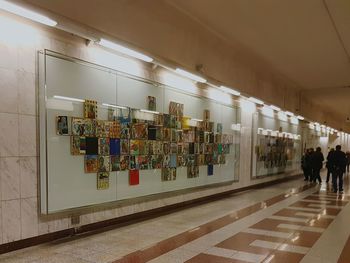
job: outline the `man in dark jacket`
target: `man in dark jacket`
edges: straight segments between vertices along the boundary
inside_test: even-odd
[[[311,160],[313,172],[313,182],[316,182],[317,179],[320,184],[322,181],[320,175],[320,170],[321,170],[323,165],[324,157],[321,151],[321,147],[317,147],[315,152],[311,155]]]
[[[332,173],[333,179],[333,192],[337,192],[338,189],[341,194],[343,191],[343,175],[345,171],[347,161],[345,153],[341,150],[341,146],[337,145],[335,151],[332,156],[333,170],[333,175]],[[338,177],[339,179],[339,185],[338,182]]]
[[[326,160],[327,158],[327,162],[326,166],[327,170],[327,176],[326,181],[328,184],[330,176],[332,174],[333,174],[332,168],[333,170],[332,156],[334,152],[334,148],[331,148],[328,154]],[[332,182],[333,180],[333,175],[332,177]]]

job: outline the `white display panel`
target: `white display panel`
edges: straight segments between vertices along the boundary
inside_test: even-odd
[[[207,185],[238,180],[239,150],[239,140],[240,132],[232,130],[232,125],[239,122],[239,112],[237,108],[221,104],[213,100],[189,94],[176,89],[137,78],[120,74],[116,71],[73,59],[49,52],[50,53],[40,55],[41,64],[39,69],[40,81],[40,146],[41,210],[43,214],[53,213],[75,208],[94,205],[167,192]],[[203,119],[203,110],[210,110],[211,120],[215,122],[215,131],[217,122],[223,123],[223,133],[234,135],[234,144],[230,145],[230,153],[226,155],[226,164],[214,165],[214,173],[211,177],[207,175],[207,166],[199,166],[199,178],[187,178],[187,167],[177,167],[176,180],[172,181],[161,181],[161,169],[149,170],[140,170],[139,185],[129,185],[129,171],[110,172],[110,181],[109,188],[105,190],[97,190],[97,183],[96,174],[84,172],[84,155],[70,155],[70,136],[56,135],[56,116],[83,117],[83,102],[76,102],[58,99],[57,96],[80,99],[96,100],[98,104],[98,119],[108,120],[107,108],[102,106],[102,103],[125,106],[138,109],[147,109],[147,96],[153,96],[157,99],[156,110],[162,113],[168,113],[170,100],[184,104],[184,115],[196,118]]]
[[[301,139],[301,129],[298,123],[292,123],[291,119],[283,114],[283,119],[277,114],[273,116],[266,116],[261,113],[255,113],[253,116],[253,127],[252,131],[253,139],[252,170],[252,176],[253,178],[273,175],[295,171],[299,170],[300,168],[302,146]],[[293,122],[298,122],[295,117]]]

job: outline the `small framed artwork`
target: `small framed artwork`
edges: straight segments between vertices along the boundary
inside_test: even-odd
[[[75,136],[83,136],[85,131],[84,132],[85,126],[85,120],[81,118],[73,117],[72,118],[72,126],[71,124],[72,130],[72,135]]]
[[[223,127],[222,123],[217,123],[217,133],[222,134],[223,128]]]
[[[57,116],[56,119],[56,134],[59,135],[70,135],[71,131],[70,123],[69,118],[68,116]]]
[[[171,126],[171,115],[169,114],[163,114],[163,126],[166,128],[170,128]]]
[[[110,125],[109,136],[111,138],[120,138],[121,136],[121,128],[119,123],[115,121],[111,122],[108,123],[110,123],[109,127]]]
[[[133,170],[138,169],[136,160],[136,156],[130,156],[129,159],[129,170]]]
[[[98,138],[99,155],[109,155],[110,153],[110,139],[108,138]]]
[[[130,132],[129,125],[126,123],[122,124],[121,123],[120,138],[125,139],[130,139]]]
[[[195,165],[190,165],[192,166],[188,166],[187,169],[187,178],[195,178],[199,177],[199,167]]]
[[[98,172],[97,175],[97,189],[100,190],[104,190],[109,188],[109,172]]]
[[[109,172],[110,170],[110,156],[100,156],[102,155],[98,156],[98,171],[101,172]]]
[[[167,155],[168,154],[170,153],[170,143],[168,142],[164,142],[163,145],[163,154]]]
[[[163,159],[163,155],[151,155],[150,159],[149,160],[149,168],[152,169],[161,169],[162,167]]]
[[[97,101],[91,100],[85,100],[84,105],[84,117],[87,118],[92,119],[96,119],[97,117]]]
[[[138,155],[140,152],[139,148],[139,144],[140,140],[130,140],[130,155]]]
[[[170,101],[169,106],[169,114],[172,115],[177,116],[177,103],[172,101]]]
[[[163,128],[163,140],[166,141],[170,141],[171,139],[171,129],[169,128]]]
[[[209,121],[210,119],[210,111],[206,109],[205,111],[204,109],[203,118],[205,121]]]
[[[124,155],[128,155],[129,153],[129,140],[125,139],[121,139],[120,141],[121,149],[121,154]]]
[[[120,158],[120,170],[123,171],[128,170],[129,168],[129,156],[127,155],[121,155]]]
[[[132,124],[132,138],[135,139],[148,139],[148,133],[147,124],[143,123],[136,123]]]
[[[129,185],[138,185],[139,183],[139,170],[130,170],[129,173]]]
[[[148,110],[152,111],[156,111],[156,97],[150,96],[148,96]]]
[[[86,153],[86,144],[85,137],[79,136],[71,136],[71,154],[74,155],[81,155]]]
[[[96,120],[92,119],[85,119],[84,122],[84,135],[87,137],[95,137],[96,135]]]
[[[212,176],[213,175],[214,167],[213,165],[208,165],[207,170],[207,172],[208,176]]]
[[[98,155],[98,138],[96,137],[86,137],[86,154],[89,155]]]
[[[136,157],[136,160],[138,169],[142,170],[146,170],[149,169],[149,160],[148,155],[140,155]]]
[[[169,167],[172,168],[176,168],[177,164],[177,154],[171,154],[170,156],[170,160]]]
[[[164,155],[163,158],[163,167],[165,168],[169,168],[170,166],[170,155]]]
[[[183,155],[177,155],[177,166],[186,166],[186,157]]]
[[[171,143],[170,146],[170,153],[172,154],[176,154],[178,150],[178,146],[177,143]]]
[[[162,171],[162,181],[171,181],[176,180],[176,168],[163,168]]]
[[[85,173],[94,173],[98,172],[98,156],[96,155],[85,155],[84,162],[85,169]]]
[[[110,151],[110,155],[120,155],[120,139],[114,138],[110,138],[109,141],[110,145],[109,149]]]
[[[111,171],[119,171],[121,170],[120,163],[120,156],[116,155],[112,155],[114,156],[110,156],[110,159]]]

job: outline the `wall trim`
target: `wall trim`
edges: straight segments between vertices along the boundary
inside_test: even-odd
[[[266,182],[259,183],[219,193],[182,202],[148,210],[124,216],[84,225],[74,228],[74,227],[46,234],[20,240],[3,244],[0,245],[0,254],[2,254],[21,249],[53,241],[64,238],[74,237],[78,237],[78,235],[91,235],[139,222],[175,212],[187,208],[225,198],[229,195],[255,189],[259,189],[287,181],[300,179],[301,174],[297,174]]]

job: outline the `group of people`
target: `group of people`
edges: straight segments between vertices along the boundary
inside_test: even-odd
[[[329,152],[326,159],[327,176],[326,181],[328,184],[330,177],[332,178],[333,192],[343,192],[343,176],[346,171],[349,172],[350,160],[350,152],[345,153],[341,150],[341,146],[337,145],[335,150],[332,148]],[[320,184],[322,181],[320,174],[320,172],[323,167],[324,157],[320,147],[317,147],[315,151],[313,148],[306,149],[302,157],[301,164],[304,173],[305,181],[316,182],[317,180]]]

